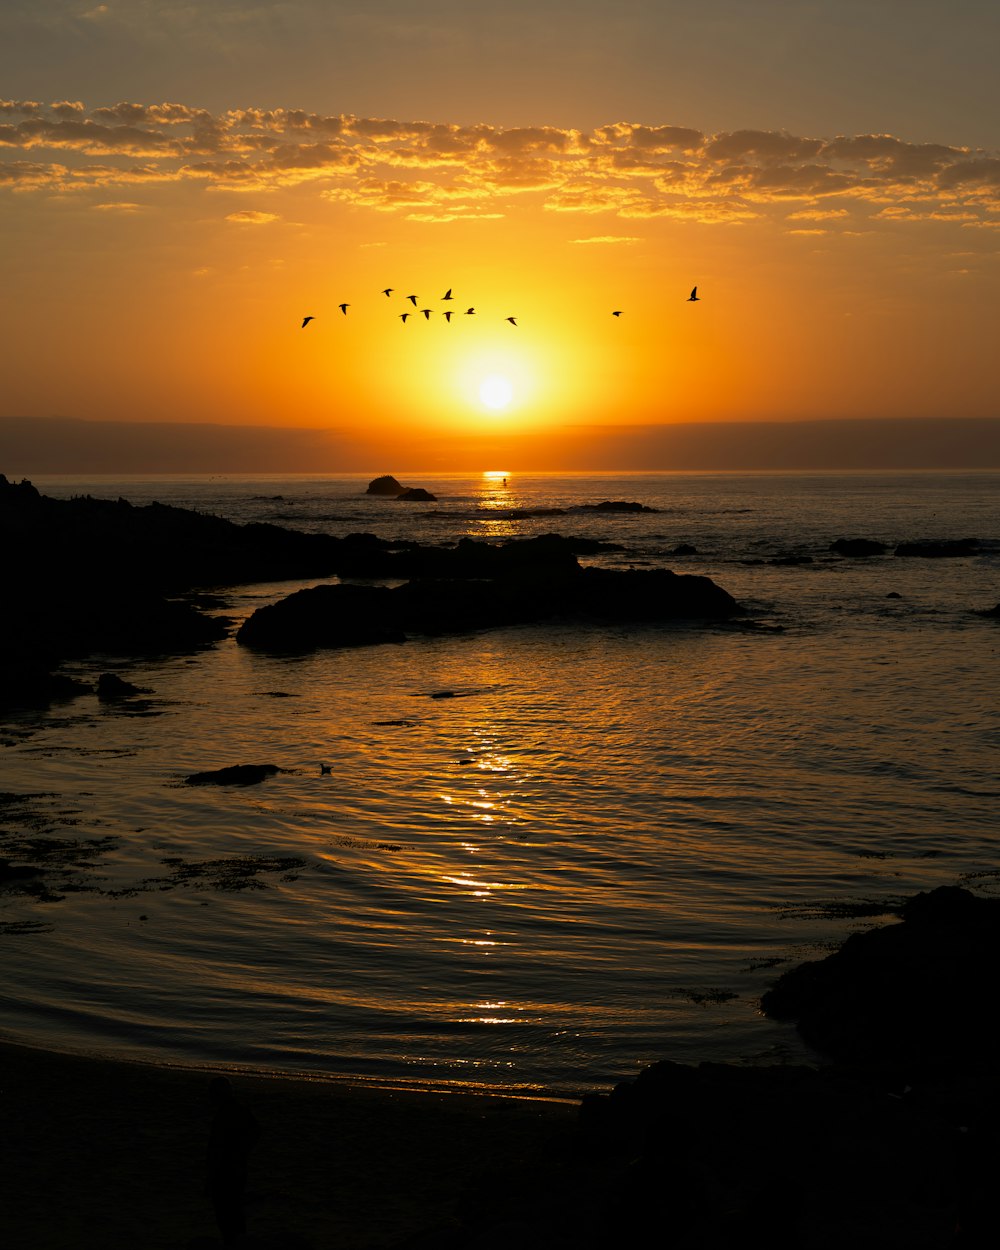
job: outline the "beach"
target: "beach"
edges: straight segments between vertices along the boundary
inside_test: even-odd
[[[574,1124],[577,1109],[566,1102],[366,1088],[340,1082],[231,1074],[237,1096],[257,1118],[262,1132],[251,1159],[248,1193],[248,1232],[264,1246],[349,1250],[392,1244],[423,1230],[456,1224],[462,1190],[478,1178],[531,1163]],[[27,1048],[0,1041],[4,1114],[0,1244],[19,1250],[108,1250],[142,1246],[160,1250],[220,1246],[209,1201],[203,1194],[205,1153],[211,1116],[208,1071],[112,1061]]]

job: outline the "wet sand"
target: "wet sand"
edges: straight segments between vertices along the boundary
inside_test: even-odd
[[[391,1244],[411,1234],[455,1223],[462,1191],[477,1179],[544,1157],[576,1122],[574,1105],[541,1100],[380,1089],[314,1080],[231,1074],[238,1098],[251,1108],[262,1130],[251,1160],[247,1230],[264,1246],[351,1250]],[[58,1054],[0,1042],[0,1092],[4,1114],[0,1148],[0,1245],[23,1250],[99,1250],[221,1246],[203,1187],[205,1150],[211,1114],[206,1091],[211,1073]]]

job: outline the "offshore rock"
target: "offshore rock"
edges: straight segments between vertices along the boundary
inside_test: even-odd
[[[976,554],[980,542],[974,538],[963,538],[965,539],[918,541],[899,544],[893,553],[898,557],[941,558],[958,558]]]
[[[431,502],[436,501],[437,497],[423,488],[405,488],[401,493],[396,496],[397,500],[411,502]]]
[[[786,972],[760,1002],[765,1013],[779,1019],[793,1019],[806,1043],[841,1061],[928,1065],[969,1061],[995,1055],[998,1021],[993,988],[1000,963],[1000,900],[977,897],[959,887],[943,887],[917,895],[901,907],[901,922],[851,935],[835,953],[822,960],[808,962]]]
[[[258,784],[268,777],[284,771],[277,766],[270,764],[257,765],[251,764],[244,764],[225,767],[219,769],[191,774],[184,779],[186,784],[198,786],[207,785],[224,786],[228,785],[243,786]]]
[[[271,650],[299,651],[404,642],[408,635],[444,635],[566,618],[595,622],[654,622],[725,619],[739,611],[735,599],[707,578],[676,574],[664,569],[623,571],[581,568],[565,545],[538,540],[495,547],[464,540],[453,559],[467,558],[471,565],[464,577],[415,578],[395,588],[334,585],[300,591],[251,615],[236,635],[240,644]]]
[[[856,538],[852,539],[840,538],[831,543],[830,550],[845,557],[860,558],[884,554],[887,550],[886,545],[877,541],[864,538]]]
[[[406,488],[392,475],[383,475],[372,480],[367,487],[366,494],[396,497],[403,493]]]
[[[659,510],[633,501],[612,501],[606,500],[599,503],[578,505],[574,510],[582,510],[604,512],[629,513],[653,513]]]

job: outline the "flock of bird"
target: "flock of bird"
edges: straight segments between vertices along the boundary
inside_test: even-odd
[[[413,293],[404,297],[411,302],[415,310],[423,315],[428,321],[435,310],[428,308],[418,308],[419,297]],[[302,318],[301,328],[305,329],[316,318],[312,314]],[[409,317],[414,316],[414,312],[407,311],[397,315],[404,325]],[[698,302],[700,298],[697,294],[697,285],[692,290],[687,302]],[[452,288],[449,288],[441,298],[442,302],[453,300]],[[456,314],[454,310],[444,310],[443,315],[448,323]],[[337,305],[345,317],[351,304],[346,302]],[[386,288],[381,293],[389,299],[395,292],[395,288]],[[462,315],[467,316],[476,316],[476,309],[469,306]],[[513,315],[503,319],[512,325],[517,327],[517,317]],[[612,310],[611,315],[617,318],[623,315],[623,310]]]

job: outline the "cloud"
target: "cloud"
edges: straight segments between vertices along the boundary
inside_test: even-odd
[[[280,220],[279,216],[275,214],[257,210],[238,210],[227,215],[225,220],[235,223],[257,225],[268,224]]]
[[[588,245],[592,244],[607,245],[632,245],[637,244],[643,241],[641,238],[633,236],[624,236],[602,235],[570,240],[571,243]]]
[[[181,102],[144,103],[124,101],[91,109],[79,101],[0,100],[0,185],[23,192],[100,193],[141,185],[188,183],[206,190],[264,194],[293,186],[361,211],[399,214],[417,220],[493,219],[525,207],[629,220],[660,218],[730,226],[767,216],[790,230],[796,222],[824,222],[837,231],[864,224],[873,215],[883,230],[897,221],[990,225],[1000,217],[1000,154],[875,134],[810,137],[779,131],[736,129],[709,135],[689,127],[617,121],[588,132],[548,125],[506,128],[484,123],[469,125],[255,107],[213,113]]]

